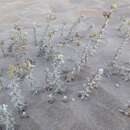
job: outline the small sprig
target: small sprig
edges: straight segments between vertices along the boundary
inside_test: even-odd
[[[126,116],[130,117],[130,104],[126,104],[125,106],[124,104],[124,107],[119,109],[119,112]]]
[[[83,50],[81,55],[80,60],[72,69],[72,71],[68,72],[65,76],[65,80],[68,82],[72,81],[76,79],[76,75],[77,77],[81,71],[81,70],[83,67],[84,66],[87,64],[88,58],[88,46],[86,46]]]
[[[123,38],[127,38],[125,37],[130,36],[130,19],[126,17],[123,17],[121,20],[120,27],[119,25],[118,30],[121,34],[122,37],[123,35]]]
[[[83,84],[83,87],[86,89],[84,91],[80,91],[78,95],[78,98],[79,96],[81,100],[88,99],[88,98],[92,92],[93,90],[97,88],[99,83],[102,79],[103,73],[104,73],[104,69],[103,68],[99,68],[101,69],[98,69],[97,73],[95,74],[91,80],[89,79],[87,84]]]
[[[60,93],[61,93],[63,85],[63,81],[61,79],[61,67],[64,63],[63,55],[60,54],[56,56],[53,62],[52,66],[52,70],[51,72],[49,68],[46,69],[46,78],[45,76],[46,88],[48,90],[54,90],[53,94]]]
[[[116,66],[119,59],[120,54],[121,56],[122,50],[127,43],[128,43],[129,37],[123,41],[120,45],[116,51],[111,63],[114,67],[115,64]]]
[[[4,43],[5,45],[4,41],[0,41],[0,48],[4,58],[6,56],[8,55],[5,53]]]
[[[0,70],[0,91],[4,88],[3,79],[3,72],[1,68]]]
[[[99,44],[101,41],[102,38],[103,40],[103,35],[107,27],[110,22],[112,14],[115,10],[116,9],[115,6],[116,8],[116,3],[113,4],[115,5],[112,4],[110,11],[105,11],[103,12],[103,16],[105,19],[105,21],[101,28],[99,32],[94,32],[90,33],[90,37],[94,42],[95,43],[92,47],[91,45],[90,51],[90,55],[93,55],[91,56],[95,55],[96,51],[97,47],[98,49]]]
[[[5,126],[5,130],[15,130],[14,126],[15,124],[15,120],[13,115],[11,111],[9,110],[8,105],[4,104],[3,104],[1,105],[0,106],[0,124],[6,125]]]
[[[24,80],[26,76],[30,74],[31,70],[34,66],[32,63],[32,60],[30,59],[25,59],[22,63],[14,64],[16,65],[10,64],[8,65],[7,72],[8,77],[11,79],[14,77],[16,77],[20,79],[20,80]]]
[[[44,57],[44,59],[49,60],[53,60],[54,56],[55,56],[56,52],[54,45],[52,43],[53,41],[52,40],[55,33],[55,30],[53,30],[49,31],[50,24],[48,23],[43,34],[45,35],[42,37],[42,41],[41,39],[38,48],[39,46],[39,48],[38,52],[37,57]]]
[[[13,78],[15,70],[15,66],[13,64],[9,64],[7,70],[7,74],[10,79]]]
[[[24,98],[22,94],[21,89],[16,79],[12,79],[14,80],[11,80],[10,85],[9,83],[8,87],[10,90],[9,96],[11,97],[11,101],[13,104],[15,109],[20,113],[26,110],[27,106],[27,104],[25,102]]]
[[[42,36],[39,43],[39,47],[40,53],[43,49],[45,45],[46,46],[47,44],[47,46],[51,46],[52,40],[54,35],[56,31],[51,28],[52,22],[55,21],[56,17],[56,16],[51,13],[50,12],[47,16],[46,21],[47,23],[44,30],[42,34]],[[37,41],[38,43],[38,40]]]
[[[16,57],[16,58],[21,57],[23,57],[21,56],[25,54],[25,52],[27,41],[27,33],[22,31],[22,29],[18,26],[17,25],[14,27],[14,31],[11,33],[10,37],[11,41],[11,45],[8,47],[8,51],[9,53],[13,53]]]
[[[126,81],[130,81],[130,68],[124,67],[126,66],[121,66],[117,64],[113,66],[110,66],[106,69],[104,74],[107,76],[105,77],[109,77],[108,78],[113,75],[117,75],[121,77],[122,79],[122,80]]]
[[[111,62],[109,63],[111,64],[108,64],[105,70],[105,73],[104,74],[108,77],[110,77],[112,75],[118,75],[123,76],[125,80],[128,79],[129,81],[130,77],[129,74],[130,76],[130,70],[127,68],[123,66],[118,65],[118,61],[124,47],[128,42],[129,40],[129,36],[127,36],[123,42],[122,41],[119,47],[118,47],[113,57]]]
[[[116,2],[113,2],[111,6],[111,9],[114,10],[118,8],[118,6]]]
[[[48,61],[49,61],[53,60],[56,53],[55,49],[52,45],[46,44],[44,46],[43,44],[40,48],[37,56],[40,57],[44,56],[44,58]]]

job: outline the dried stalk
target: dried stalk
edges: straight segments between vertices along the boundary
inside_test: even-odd
[[[38,44],[37,35],[37,31],[36,24],[33,25],[33,30],[34,42],[35,46],[39,45]]]

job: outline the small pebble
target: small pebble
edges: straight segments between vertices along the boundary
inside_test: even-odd
[[[72,101],[75,102],[77,100],[74,98],[72,98]]]
[[[118,84],[117,82],[115,85],[116,88],[119,88],[120,86],[119,82]]]
[[[23,111],[21,116],[19,117],[24,118],[29,118],[29,115],[24,111]]]
[[[91,96],[87,93],[86,96],[87,97]]]
[[[56,100],[54,96],[53,97],[51,93],[49,96],[48,94],[48,99],[49,97],[48,102],[48,103],[53,104],[55,101]]]
[[[26,112],[23,112],[23,116],[26,116]]]
[[[99,68],[98,71],[98,72],[101,76],[102,74],[103,76],[104,70],[103,68]]]
[[[62,102],[63,101],[65,103],[69,102],[68,101],[68,97],[67,96],[63,96]]]

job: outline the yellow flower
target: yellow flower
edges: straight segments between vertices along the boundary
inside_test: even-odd
[[[130,24],[130,20],[129,18],[127,22],[128,24],[129,26]]]
[[[48,37],[51,38],[54,34],[56,32],[52,31],[48,33]]]
[[[62,42],[57,45],[57,46],[62,48],[63,46],[64,48],[64,42],[63,44]]]
[[[32,64],[31,63],[28,59],[27,62],[27,64],[28,68],[32,68]]]
[[[114,3],[111,5],[111,9],[117,9],[117,5],[118,4]]]
[[[17,37],[17,36],[16,32],[12,32],[10,35],[11,40],[16,41]]]
[[[12,78],[14,76],[15,66],[11,64],[9,64],[7,70],[7,74],[9,78]]]
[[[92,34],[91,32],[89,36],[92,37],[96,37],[98,35],[97,32],[92,32]]]

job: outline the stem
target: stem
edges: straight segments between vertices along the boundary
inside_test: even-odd
[[[37,34],[36,26],[34,24],[33,29],[34,41],[35,46],[37,46],[38,45]]]
[[[1,51],[3,55],[4,58],[6,55],[4,50],[2,46]]]
[[[0,91],[4,86],[1,79],[0,80]]]

